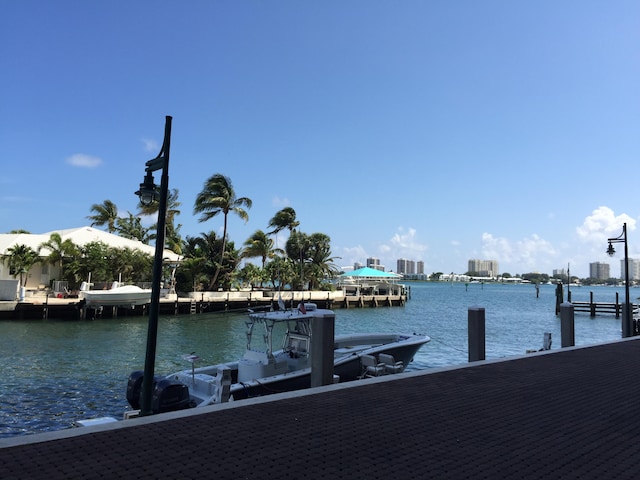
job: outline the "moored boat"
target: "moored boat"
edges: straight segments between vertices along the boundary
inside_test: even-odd
[[[78,296],[81,301],[84,301],[85,306],[89,307],[120,306],[129,306],[142,305],[150,303],[151,295],[151,289],[143,289],[134,285],[122,285],[118,282],[114,282],[111,288],[106,290],[90,290],[90,284],[83,282]]]
[[[200,358],[193,353],[184,357],[191,364],[190,368],[156,379],[153,393],[152,410],[156,413],[192,407],[198,407],[270,394],[310,388],[312,373],[312,343],[314,339],[312,328],[314,321],[334,321],[335,315],[331,310],[317,308],[314,303],[300,304],[297,309],[250,313],[247,323],[247,345],[244,355],[237,361],[207,366],[195,367]],[[431,339],[427,335],[410,334],[379,333],[369,334],[336,335],[333,342],[333,382],[346,382],[368,377],[402,372],[413,359],[415,353]],[[133,409],[139,410],[143,371],[136,371],[130,375],[127,390],[127,400]],[[282,333],[283,339],[281,347],[274,349],[274,336]]]

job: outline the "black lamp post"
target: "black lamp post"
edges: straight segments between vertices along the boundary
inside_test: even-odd
[[[162,266],[165,237],[165,233],[168,187],[168,175],[170,151],[171,123],[173,118],[166,115],[165,131],[162,149],[156,158],[146,162],[146,174],[144,180],[136,194],[143,205],[149,205],[158,199],[158,212],[156,241],[153,267],[151,300],[149,311],[148,329],[145,362],[141,395],[141,416],[152,415],[151,403],[152,398],[159,310],[160,286],[162,274]],[[161,182],[159,192],[154,182],[152,171],[162,170]]]
[[[632,336],[632,311],[630,303],[629,284],[628,246],[627,243],[627,224],[624,222],[622,234],[617,237],[611,238],[608,239],[608,247],[606,253],[611,257],[616,253],[612,243],[624,243],[624,258],[625,280],[625,299],[624,322],[622,330],[623,337],[627,337]]]

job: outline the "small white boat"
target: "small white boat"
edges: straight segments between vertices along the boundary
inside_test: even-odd
[[[113,306],[122,306],[126,307],[138,305],[142,305],[150,303],[151,295],[151,289],[143,289],[134,285],[122,285],[118,282],[114,282],[111,288],[106,290],[91,290],[89,283],[83,281],[79,294],[79,299],[84,302],[85,306],[90,307]]]
[[[311,384],[312,325],[315,318],[326,319],[335,316],[332,310],[317,309],[315,304],[307,303],[294,310],[285,310],[250,313],[247,325],[247,346],[243,357],[238,361],[208,366],[196,367],[199,357],[193,353],[182,358],[191,363],[191,367],[164,377],[156,377],[152,401],[152,409],[154,413],[197,407],[277,393],[309,388]],[[401,372],[412,361],[415,354],[430,339],[427,335],[409,334],[356,334],[335,336],[333,344],[333,383],[351,381],[363,378]],[[139,410],[143,371],[135,371],[129,378],[127,389],[127,400],[133,409]],[[274,351],[273,338],[276,332],[284,333],[282,347]]]

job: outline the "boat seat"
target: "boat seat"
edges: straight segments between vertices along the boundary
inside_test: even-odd
[[[363,369],[362,378],[371,377],[375,377],[379,376],[384,375],[385,371],[384,364],[378,362],[375,356],[371,355],[363,355],[360,357]]]
[[[396,373],[401,373],[404,369],[404,365],[402,361],[395,361],[395,359],[392,355],[388,354],[380,353],[378,356],[380,363],[384,365],[385,372],[393,374]]]

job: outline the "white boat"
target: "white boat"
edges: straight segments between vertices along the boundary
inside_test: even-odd
[[[85,306],[90,307],[113,306],[123,306],[127,307],[131,306],[149,304],[151,297],[151,289],[143,289],[134,285],[122,285],[118,282],[113,282],[111,289],[101,290],[91,290],[89,283],[83,281],[79,294],[79,299],[84,302]]]
[[[152,411],[156,413],[192,407],[200,407],[230,401],[307,388],[311,387],[311,360],[313,336],[312,325],[315,319],[335,319],[334,311],[317,308],[315,304],[307,303],[297,309],[250,313],[247,325],[247,346],[243,357],[238,361],[208,366],[196,367],[199,357],[194,354],[183,357],[192,364],[190,368],[156,379],[152,399]],[[354,334],[335,336],[333,344],[333,382],[346,382],[368,377],[402,372],[422,345],[430,341],[429,336],[414,334]],[[143,371],[135,371],[129,378],[127,389],[127,400],[133,409],[139,410]],[[274,335],[278,331],[283,334],[283,347],[273,350]]]

